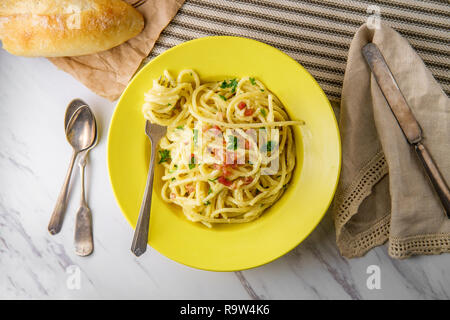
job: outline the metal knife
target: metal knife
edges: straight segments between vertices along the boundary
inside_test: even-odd
[[[369,43],[362,48],[362,52],[379,86],[408,142],[413,146],[418,156],[422,163],[429,178],[441,201],[448,218],[450,218],[450,189],[428,151],[422,143],[422,130],[399,88],[382,54],[378,48],[374,43]]]

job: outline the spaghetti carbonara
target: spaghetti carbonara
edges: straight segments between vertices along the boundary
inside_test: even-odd
[[[158,162],[164,166],[162,196],[165,201],[179,205],[189,220],[202,223],[209,227],[215,223],[241,223],[251,221],[257,218],[280,198],[291,178],[296,161],[295,156],[295,146],[291,126],[304,123],[300,121],[291,121],[279,100],[257,79],[250,77],[203,83],[193,70],[182,70],[175,79],[166,70],[160,80],[153,80],[153,86],[145,95],[143,110],[145,118],[151,122],[167,126],[167,133],[160,143]]]

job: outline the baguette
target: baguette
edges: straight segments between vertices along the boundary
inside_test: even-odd
[[[4,49],[13,54],[23,56],[36,56],[53,57],[86,55],[106,50],[119,45],[140,33],[144,27],[144,18],[137,10],[122,0],[0,0],[0,36]]]

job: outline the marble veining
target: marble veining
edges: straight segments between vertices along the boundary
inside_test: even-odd
[[[333,222],[329,212],[313,233],[299,246],[284,256],[264,266],[239,272],[211,272],[193,269],[172,261],[150,248],[146,254],[137,259],[130,252],[132,230],[118,208],[110,187],[106,164],[106,143],[107,131],[115,104],[95,95],[70,76],[58,70],[45,59],[15,57],[0,49],[0,299],[7,299],[262,299],[450,299],[450,255],[423,256],[401,261],[390,259],[384,246],[377,248],[361,258],[348,260],[340,255],[336,246]],[[47,231],[47,225],[69,162],[71,149],[64,137],[63,121],[66,104],[75,97],[82,98],[92,106],[98,120],[101,140],[91,152],[87,169],[88,201],[93,214],[95,250],[92,256],[85,258],[75,256],[73,246],[74,216],[79,203],[79,174],[76,170],[70,191],[72,195],[61,234],[52,237]],[[373,264],[380,268],[381,289],[371,289],[367,285],[367,268]]]

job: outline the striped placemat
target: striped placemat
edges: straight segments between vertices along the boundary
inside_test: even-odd
[[[411,0],[304,0],[187,0],[173,20],[161,35],[149,57],[150,60],[170,48],[185,41],[201,37],[215,35],[231,35],[252,38],[269,44],[285,52],[304,66],[318,81],[330,100],[339,100],[346,63],[348,48],[355,32],[367,19],[379,10],[381,21],[389,25],[406,37],[430,69],[434,76],[441,84],[448,96],[450,92],[450,54],[449,50],[450,10],[448,1],[429,0],[425,1]]]

